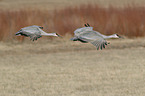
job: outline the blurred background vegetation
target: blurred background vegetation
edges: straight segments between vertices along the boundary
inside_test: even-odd
[[[31,25],[37,25],[42,26],[44,27],[44,31],[49,32],[57,32],[57,33],[62,35],[69,34],[73,34],[73,31],[78,28],[84,26],[84,23],[88,23],[95,28],[93,29],[96,30],[102,33],[107,35],[115,33],[129,37],[141,37],[145,36],[145,18],[144,20],[145,14],[145,8],[143,5],[144,1],[140,0],[140,3],[138,3],[134,0],[135,1],[129,2],[124,0],[122,4],[120,0],[117,1],[109,0],[110,2],[96,0],[96,1],[91,0],[92,1],[88,2],[90,0],[85,0],[85,1],[80,0],[78,4],[76,0],[74,0],[71,4],[71,0],[70,2],[63,0],[61,2],[56,0],[52,2],[48,0],[40,0],[25,2],[28,1],[16,0],[11,1],[9,0],[1,0],[0,3],[1,6],[3,5],[4,6],[0,8],[0,41],[7,41],[15,39],[21,39],[21,37],[15,37],[15,33],[23,27]],[[47,6],[47,4],[52,6]]]

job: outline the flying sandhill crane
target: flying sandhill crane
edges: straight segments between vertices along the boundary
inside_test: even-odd
[[[33,41],[38,39],[39,38],[43,36],[55,36],[62,37],[60,36],[56,33],[47,33],[42,30],[43,28],[44,27],[33,25],[31,26],[25,27],[20,29],[15,35],[19,36],[20,35],[32,38],[29,40],[33,40]]]
[[[118,34],[114,34],[109,36],[104,35],[98,32],[93,30],[93,27],[89,27],[91,26],[87,23],[88,24],[85,24],[86,27],[79,28],[74,31],[74,37],[69,40],[75,41],[79,41],[83,43],[88,43],[89,42],[93,44],[95,47],[96,45],[96,47],[98,51],[100,47],[101,51],[104,47],[105,48],[106,45],[110,43],[107,43],[106,39],[115,38],[121,38]]]

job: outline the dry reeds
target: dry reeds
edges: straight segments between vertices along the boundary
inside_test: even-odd
[[[107,35],[111,34],[116,33],[130,37],[132,37],[145,36],[145,11],[145,7],[130,7],[130,6],[123,8],[117,8],[113,7],[105,8],[100,7],[97,5],[93,5],[89,4],[87,5],[82,5],[79,7],[70,7],[60,10],[55,10],[51,12],[44,10],[34,10],[36,11],[30,10],[8,11],[4,11],[0,10],[0,40],[11,40],[15,38],[14,33],[16,33],[20,28],[31,25],[37,25],[44,26],[44,30],[47,32],[56,32],[62,35],[66,34],[67,33],[73,34],[73,32],[76,28],[83,27],[84,23],[88,23],[95,28],[93,30],[97,30],[102,33]]]

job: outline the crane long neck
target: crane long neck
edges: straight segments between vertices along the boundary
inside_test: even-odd
[[[107,39],[114,38],[116,37],[113,35],[108,35],[110,36],[103,35],[103,38]]]
[[[47,36],[54,36],[56,34],[52,33],[43,33],[40,35],[44,36],[42,35]]]
[[[56,33],[47,33],[40,29],[39,30],[41,31],[41,35],[44,36],[56,36]]]

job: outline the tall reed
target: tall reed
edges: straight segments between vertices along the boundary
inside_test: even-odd
[[[84,23],[88,23],[95,28],[93,29],[96,30],[102,33],[107,35],[111,34],[116,33],[130,37],[140,37],[145,36],[145,7],[135,7],[129,6],[122,8],[118,8],[110,6],[109,8],[105,8],[101,7],[96,4],[95,5],[87,4],[89,5],[84,5],[73,7],[68,7],[64,9],[51,11],[53,12],[42,10],[26,10],[22,9],[18,11],[6,11],[0,10],[0,41],[16,39],[14,34],[23,27],[31,25],[37,25],[44,26],[44,31],[49,32],[56,32],[62,35],[68,34],[73,34],[73,31],[78,28],[84,26]]]

